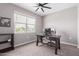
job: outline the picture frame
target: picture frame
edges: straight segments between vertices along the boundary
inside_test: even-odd
[[[10,27],[11,25],[11,18],[3,17],[0,16],[0,27]]]

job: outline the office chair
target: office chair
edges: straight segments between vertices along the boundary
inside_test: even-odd
[[[51,39],[50,40],[50,36],[52,36],[52,35],[51,31],[52,33],[51,28],[46,28],[44,32],[46,40],[48,40],[47,45],[52,46],[52,42],[53,43]]]

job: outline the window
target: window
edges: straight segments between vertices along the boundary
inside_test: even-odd
[[[32,32],[35,32],[35,19],[28,17],[25,16],[18,13],[14,13],[15,25],[15,33],[23,33],[30,32],[28,33]]]
[[[14,14],[15,24],[15,32],[18,33],[25,33],[26,31],[26,17],[22,15],[16,13]]]
[[[35,19],[31,18],[28,18],[27,16],[27,22],[26,20],[27,26],[27,32],[35,32]]]

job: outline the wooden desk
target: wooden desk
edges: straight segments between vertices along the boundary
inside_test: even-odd
[[[57,54],[57,50],[60,49],[60,36],[58,35],[51,35],[53,36],[49,36],[49,39],[53,41],[55,41],[55,46],[54,44],[55,50],[55,54]],[[42,38],[46,36],[44,35],[37,35],[37,39],[36,44],[37,47],[39,42],[44,43]]]

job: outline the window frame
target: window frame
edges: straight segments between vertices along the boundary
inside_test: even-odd
[[[17,11],[15,11],[14,14],[14,33],[35,33],[36,31],[36,19],[34,17],[30,17],[23,14]],[[16,32],[16,27],[15,29],[16,23],[19,24],[25,24],[26,26],[26,31],[24,32]],[[16,22],[15,19],[16,21],[15,17],[15,14],[21,15],[26,17],[26,23]],[[34,31],[29,32],[31,31],[27,31],[27,27],[28,29],[27,25],[33,25],[34,27]],[[33,24],[28,24],[27,21],[28,18],[34,19],[35,21],[35,23]]]
[[[26,17],[26,19],[30,18],[35,20],[35,23],[34,24],[29,24],[27,23],[27,20],[26,20],[26,26],[28,25],[34,25],[35,30],[31,32],[28,31],[26,31],[27,33],[35,33],[36,32],[36,19],[32,17]],[[27,26],[26,28],[28,28]],[[27,30],[27,29],[26,30]]]
[[[26,33],[26,31],[24,32],[16,32],[16,24],[25,24],[26,26],[26,23],[18,22],[17,22],[15,18],[15,14],[27,17],[24,15],[19,14],[21,13],[14,12],[14,33]]]

